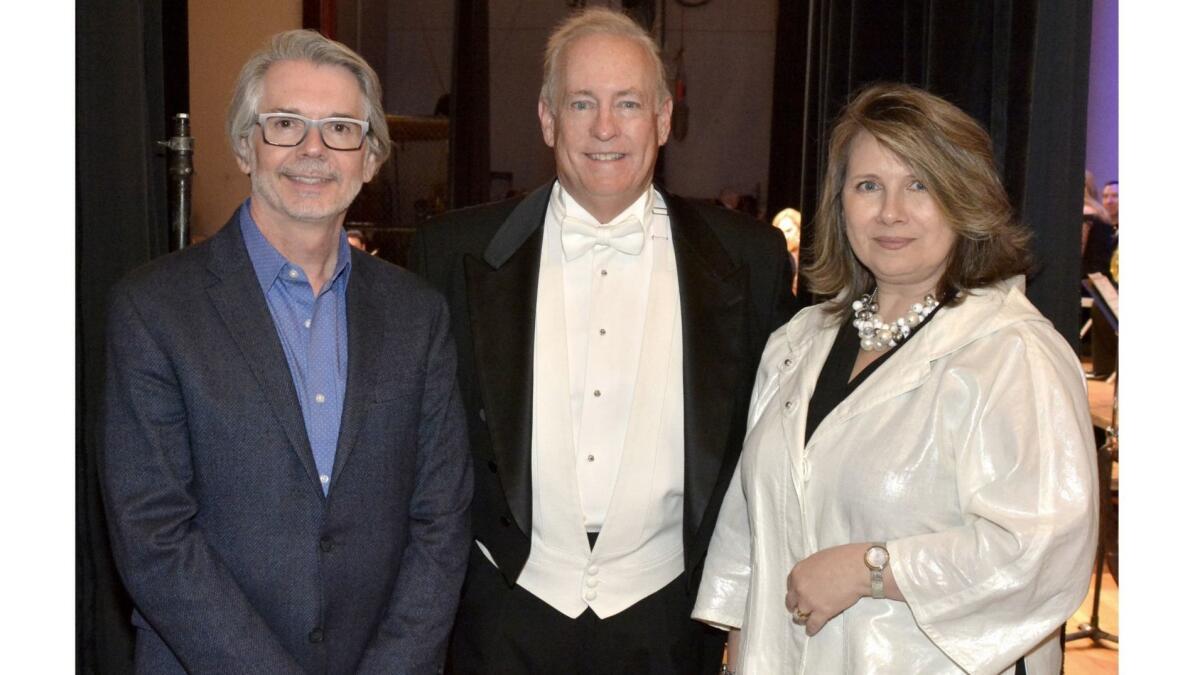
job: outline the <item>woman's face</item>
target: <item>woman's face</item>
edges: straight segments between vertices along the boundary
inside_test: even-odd
[[[885,148],[868,132],[860,131],[850,143],[846,176],[841,195],[849,242],[857,258],[874,276],[882,288],[901,287],[908,293],[921,294],[934,289],[946,267],[957,238],[927,187],[916,178],[907,163]]]

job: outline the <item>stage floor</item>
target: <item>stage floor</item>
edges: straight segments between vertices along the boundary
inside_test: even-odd
[[[1118,672],[1119,652],[1115,643],[1098,643],[1088,639],[1081,639],[1067,644],[1065,654],[1064,675],[1111,675]],[[1119,636],[1118,587],[1106,568],[1102,582],[1100,610],[1100,629]],[[1082,605],[1067,622],[1067,633],[1078,631],[1081,624],[1090,622],[1093,595],[1090,590]]]

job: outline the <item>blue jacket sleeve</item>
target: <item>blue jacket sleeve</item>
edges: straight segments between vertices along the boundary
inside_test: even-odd
[[[429,673],[440,672],[465,573],[471,542],[469,508],[474,487],[464,413],[456,383],[456,356],[449,330],[448,310],[443,300],[433,326],[422,395],[417,484],[409,507],[410,533],[389,608],[359,666],[359,673]]]
[[[140,614],[188,672],[251,672],[296,673],[303,672],[250,603],[194,523],[198,505],[189,490],[192,471],[188,413],[185,398],[168,353],[153,338],[126,287],[121,284],[110,298],[107,334],[106,377],[102,429],[101,482],[117,568]]]

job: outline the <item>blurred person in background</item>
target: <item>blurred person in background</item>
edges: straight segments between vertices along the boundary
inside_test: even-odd
[[[801,236],[801,225],[802,219],[801,215],[795,208],[785,208],[775,215],[771,225],[781,231],[784,235],[787,245],[793,277],[792,290],[793,294],[797,294],[799,275],[799,256]]]

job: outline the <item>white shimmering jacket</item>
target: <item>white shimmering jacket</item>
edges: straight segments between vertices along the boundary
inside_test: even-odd
[[[1085,383],[1078,361],[1065,341],[1025,298],[1023,276],[975,291],[960,305],[941,309],[916,336],[839,404],[804,444],[808,403],[839,326],[819,307],[806,308],[770,337],[757,375],[744,451],[722,506],[693,615],[709,623],[742,629],[739,675],[802,673],[1008,673],[1023,655],[1029,675],[1060,672],[1059,628],[1086,596],[1097,542],[1096,461]],[[784,603],[787,576],[796,562],[820,550],[846,543],[886,541],[896,582],[908,602],[862,598],[811,638],[792,622]]]

